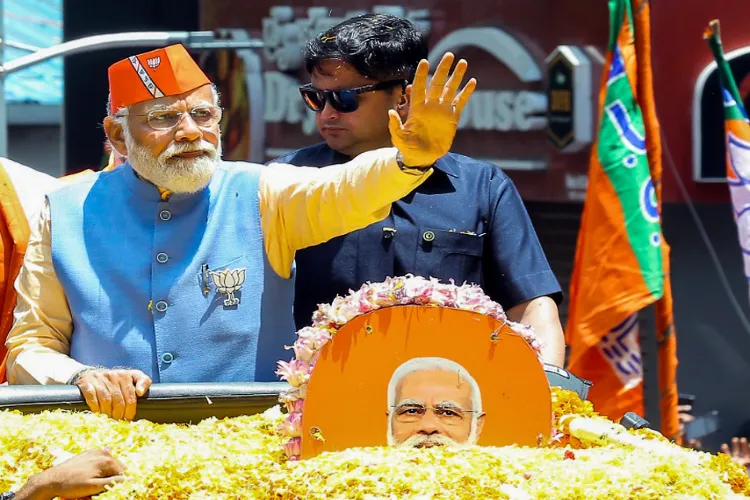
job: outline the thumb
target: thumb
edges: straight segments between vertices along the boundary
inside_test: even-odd
[[[136,393],[139,398],[145,395],[151,385],[152,381],[148,376],[141,372],[136,371],[133,375],[133,380],[136,384]]]
[[[400,117],[395,110],[391,109],[388,114],[389,114],[389,130],[392,137],[400,136],[403,131],[403,125]]]
[[[114,484],[121,483],[125,481],[125,476],[121,474],[110,476],[99,478],[93,478],[88,481],[91,486],[91,490],[96,489],[99,490],[93,493],[94,494],[104,492],[106,487]]]

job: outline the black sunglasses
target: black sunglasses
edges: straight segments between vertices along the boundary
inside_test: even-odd
[[[398,86],[407,87],[408,80],[392,80],[350,89],[326,90],[315,89],[311,84],[302,85],[299,89],[305,103],[313,112],[321,112],[324,108],[327,101],[337,112],[348,113],[358,110],[358,95],[364,93],[389,89]]]

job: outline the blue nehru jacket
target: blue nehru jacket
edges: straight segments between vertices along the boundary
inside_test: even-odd
[[[294,277],[285,280],[273,271],[266,256],[260,219],[258,188],[262,166],[222,161],[207,188],[191,195],[175,194],[163,202],[157,188],[139,179],[128,164],[60,189],[49,195],[51,222],[53,266],[65,291],[73,320],[70,356],[83,364],[140,369],[160,383],[195,382],[277,381],[274,371],[277,360],[290,357],[284,346],[294,343],[293,305]],[[230,296],[220,276],[210,274],[224,270],[236,271],[234,279],[244,274],[244,284]]]

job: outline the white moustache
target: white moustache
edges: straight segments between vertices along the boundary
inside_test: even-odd
[[[217,149],[213,144],[205,140],[201,140],[198,142],[184,143],[174,142],[169,145],[159,156],[160,161],[168,160],[177,155],[185,153],[198,152],[204,153],[212,159],[217,158]]]
[[[416,434],[411,436],[401,443],[398,444],[398,447],[414,447],[418,448],[438,446],[455,447],[461,447],[461,445],[451,438],[437,434],[432,435]]]

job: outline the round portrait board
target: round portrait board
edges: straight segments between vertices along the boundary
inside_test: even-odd
[[[325,451],[337,451],[353,447],[387,446],[395,424],[388,419],[400,418],[414,420],[419,418],[415,411],[400,407],[405,381],[404,372],[412,373],[427,365],[432,365],[432,370],[419,386],[415,377],[409,387],[409,401],[437,403],[442,393],[449,400],[459,399],[462,380],[434,375],[435,363],[449,368],[459,366],[475,387],[469,406],[476,404],[475,397],[481,398],[482,424],[476,445],[501,446],[514,444],[533,446],[550,435],[552,412],[549,382],[537,355],[524,339],[506,324],[489,316],[465,310],[415,305],[406,305],[380,309],[355,318],[340,328],[331,341],[325,345],[308,382],[302,418],[301,458],[308,458]],[[452,412],[439,410],[441,418],[449,420]],[[467,418],[479,417],[477,413],[467,413]]]

